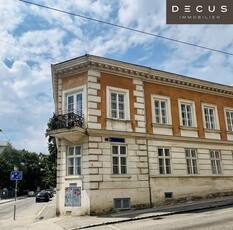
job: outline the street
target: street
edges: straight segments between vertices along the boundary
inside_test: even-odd
[[[26,226],[29,230],[31,224],[39,221],[44,220],[55,217],[55,207],[54,198],[50,202],[36,203],[35,202],[35,197],[28,197],[23,199],[17,200],[16,213],[16,220],[13,220],[14,201],[7,203],[0,204],[0,228],[1,230],[5,230],[16,229],[14,224],[17,224],[17,229],[25,229]]]
[[[233,206],[230,207],[227,207],[219,209],[210,209],[205,211],[193,212],[183,214],[179,214],[167,216],[164,216],[135,221],[126,222],[122,223],[96,227],[91,228],[89,229],[96,230],[113,230],[111,229],[120,230],[131,230],[129,229],[135,230],[139,229],[148,230],[220,230],[218,229],[225,230],[233,230]]]
[[[139,229],[148,230],[220,230],[232,230],[233,222],[233,205],[218,208],[218,205],[214,208],[204,209],[199,209],[199,211],[191,211],[181,214],[176,214],[153,217],[144,219],[131,221],[130,219],[125,222],[107,224],[96,227],[90,226],[95,223],[102,223],[106,221],[118,221],[125,220],[124,211],[117,217],[86,216],[74,217],[68,216],[64,217],[55,217],[55,201],[56,197],[52,198],[49,202],[41,203],[35,203],[35,197],[27,197],[17,201],[16,220],[13,220],[13,213],[14,201],[7,203],[0,204],[0,230],[24,230],[28,229],[33,230],[44,229],[48,230],[77,229],[81,226],[88,226],[87,229],[98,230],[135,230]],[[216,201],[215,204],[219,204]],[[180,210],[177,207],[176,210]]]

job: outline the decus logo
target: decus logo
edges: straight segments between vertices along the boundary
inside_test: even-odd
[[[167,24],[233,24],[233,16],[232,18],[233,10],[233,0],[181,0],[167,0]]]
[[[180,7],[176,5],[172,5],[171,9],[173,13],[180,12],[178,11],[183,10],[183,12],[187,13],[191,12],[190,13],[194,11],[200,13],[204,12],[205,11],[210,13],[219,12],[226,13],[227,11],[227,6],[225,5],[221,5],[223,6],[218,7],[214,5],[202,6],[204,5],[198,5],[194,7],[193,7],[189,5],[184,5],[184,8],[182,9],[180,9]]]

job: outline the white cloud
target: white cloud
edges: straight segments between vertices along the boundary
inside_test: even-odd
[[[6,132],[15,147],[38,152],[47,152],[47,141],[44,137],[47,122],[54,109],[51,84],[50,67],[51,60],[62,61],[88,53],[150,66],[154,68],[226,84],[232,84],[233,60],[232,56],[220,54],[142,34],[114,27],[42,8],[11,0],[0,0],[0,51],[0,106],[1,110],[0,117],[0,128]],[[38,0],[37,3],[110,22],[140,30],[216,49],[222,49],[228,52],[233,52],[233,34],[232,25],[166,25],[166,8],[165,1],[157,0],[73,0],[68,1],[64,0],[50,1]]]
[[[5,0],[0,0],[0,16],[1,28],[0,30],[5,31],[12,32],[23,20],[24,16],[20,8],[20,3],[16,1],[7,1],[7,5]],[[10,19],[12,20],[9,20]]]

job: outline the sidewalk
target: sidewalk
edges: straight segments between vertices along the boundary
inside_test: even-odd
[[[53,223],[65,229],[70,230],[90,228],[95,226],[99,226],[117,223],[149,218],[154,217],[169,215],[202,210],[211,208],[215,208],[233,205],[233,196],[229,196],[227,197],[218,198],[189,202],[181,204],[170,205],[166,205],[159,207],[147,209],[139,210],[134,210],[124,211],[116,213],[106,215],[92,216],[70,217],[65,217],[55,220],[55,218]]]
[[[110,214],[95,216],[69,216],[55,217],[50,219],[42,220],[31,221],[29,217],[33,214],[28,209],[28,220],[24,218],[24,215],[22,215],[22,219],[19,214],[16,221],[6,220],[5,225],[0,225],[0,229],[7,230],[12,229],[16,230],[20,229],[39,230],[43,229],[50,230],[60,230],[64,229],[68,230],[83,229],[91,229],[92,227],[99,226],[108,225],[116,223],[125,222],[143,219],[162,216],[165,216],[187,212],[200,211],[211,208],[215,208],[233,205],[233,196],[226,197],[188,202],[180,204],[169,205],[165,205],[158,207],[148,209],[138,210],[131,210],[114,213]],[[7,226],[7,228],[2,227]],[[39,217],[39,214],[36,216]]]

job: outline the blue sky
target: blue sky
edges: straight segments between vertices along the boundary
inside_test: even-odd
[[[0,0],[0,112],[0,127],[11,141],[14,147],[20,149],[26,149],[30,151],[47,153],[47,141],[45,134],[47,123],[54,110],[50,70],[52,64],[83,55],[87,53],[91,54],[147,66],[157,69],[171,72],[228,85],[233,85],[233,56],[226,55],[165,40],[147,35],[121,29],[31,5],[26,4],[17,0]],[[228,52],[233,54],[233,25],[166,25],[166,0],[55,0],[51,1],[39,0],[30,0],[33,2],[124,26],[179,40]],[[0,133],[0,140],[6,140],[5,136]]]

